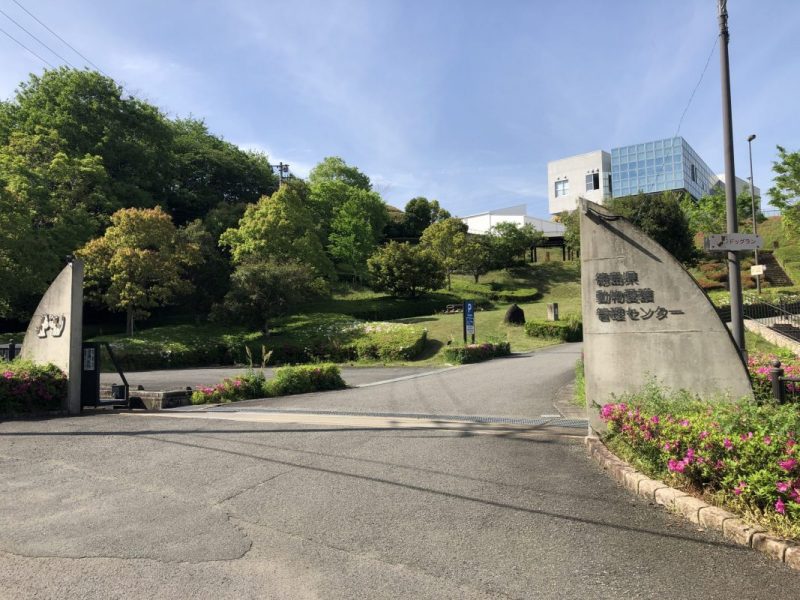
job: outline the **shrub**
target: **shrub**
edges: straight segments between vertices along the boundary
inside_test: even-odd
[[[607,440],[614,449],[650,474],[691,490],[791,537],[800,537],[800,460],[796,437],[800,429],[800,416],[795,406],[767,404],[760,406],[748,401],[730,402],[704,402],[684,392],[670,394],[651,382],[640,394],[626,396],[619,402],[602,406],[601,416],[609,427]]]
[[[430,290],[438,289],[444,284],[445,274],[444,266],[437,256],[429,249],[404,243],[402,244],[392,241],[374,254],[368,261],[368,266],[374,289],[389,292],[392,296],[413,298]]]
[[[277,369],[273,378],[268,381],[265,386],[266,396],[279,396],[345,388],[346,384],[342,378],[338,366],[330,364],[288,366]]]
[[[584,407],[586,406],[585,383],[585,372],[583,359],[579,359],[576,363],[575,368],[575,385],[573,399],[574,404]]]
[[[762,353],[753,353],[748,356],[748,366],[755,397],[758,401],[767,402],[773,400],[772,386],[770,375],[773,360],[780,360],[786,377],[800,377],[800,363],[789,349],[783,353],[777,355]],[[800,391],[800,385],[791,382],[786,384],[790,392]]]
[[[215,386],[210,387],[202,386],[192,392],[191,401],[194,405],[209,403],[227,403],[242,400],[263,397],[266,380],[262,371],[255,372],[251,371],[242,376],[231,379],[227,378]]]
[[[456,364],[463,364],[481,362],[495,357],[506,356],[511,353],[510,342],[485,342],[480,344],[454,345],[446,347],[444,351],[444,356],[446,361]]]
[[[567,315],[565,320],[557,321],[530,320],[525,323],[525,331],[528,336],[554,339],[558,339],[564,342],[575,342],[582,341],[582,320],[576,315]]]
[[[7,415],[25,415],[57,410],[61,408],[62,400],[67,394],[68,389],[66,376],[60,369],[53,365],[38,365],[28,361],[17,360],[0,365],[0,414]]]

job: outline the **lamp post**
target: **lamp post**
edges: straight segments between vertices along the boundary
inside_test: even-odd
[[[752,141],[756,138],[756,134],[752,134],[747,137],[749,154],[750,178],[751,203],[753,227],[753,231],[754,235],[757,235],[757,228],[756,213],[754,193],[754,183],[752,157]],[[757,291],[760,295],[761,290],[760,281],[760,275],[755,274]],[[755,264],[759,266],[758,248],[755,248],[754,253]]]

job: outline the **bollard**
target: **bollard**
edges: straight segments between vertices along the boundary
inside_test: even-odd
[[[556,303],[549,303],[545,306],[547,306],[547,321],[559,321],[558,304]]]
[[[774,360],[772,363],[772,368],[770,371],[770,378],[772,385],[773,396],[779,404],[784,404],[785,391],[783,379],[784,371],[779,360]]]

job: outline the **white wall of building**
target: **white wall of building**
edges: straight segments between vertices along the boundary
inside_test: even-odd
[[[577,200],[582,197],[594,202],[601,204],[611,195],[608,185],[611,169],[611,157],[609,153],[601,150],[573,156],[554,161],[548,162],[548,197],[549,213],[554,214],[564,211],[574,210],[577,206]],[[598,172],[600,185],[599,189],[587,190],[586,175]],[[556,197],[556,185],[558,181],[560,186],[567,182],[568,189],[566,194]]]
[[[523,204],[506,208],[494,210],[479,214],[461,217],[461,220],[467,224],[469,233],[478,234],[487,234],[491,228],[500,223],[510,222],[522,226],[529,223],[537,229],[550,236],[563,236],[564,226],[560,224],[533,217],[527,216],[527,206]]]

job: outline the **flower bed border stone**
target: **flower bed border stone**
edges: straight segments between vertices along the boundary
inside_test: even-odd
[[[684,492],[672,488],[662,481],[649,478],[612,453],[598,437],[588,435],[584,440],[588,454],[622,486],[642,497],[662,505],[692,522],[706,528],[720,532],[728,540],[739,545],[750,547],[761,552],[771,559],[781,561],[791,568],[800,570],[800,544],[773,535],[764,529],[751,525],[728,511],[711,505]]]

